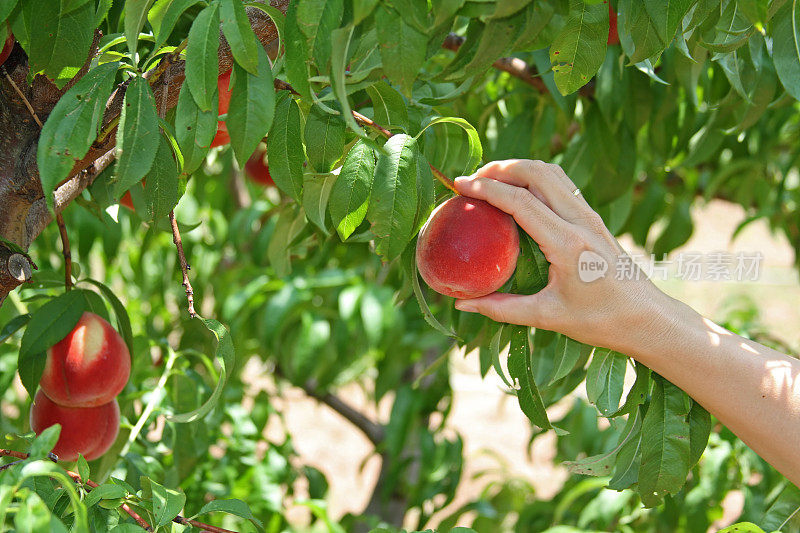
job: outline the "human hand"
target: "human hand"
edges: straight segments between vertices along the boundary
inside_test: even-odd
[[[459,193],[486,201],[513,216],[518,224],[538,243],[550,264],[548,285],[535,295],[519,295],[496,293],[483,297],[455,302],[456,309],[468,312],[478,312],[498,321],[557,331],[581,342],[622,351],[635,348],[638,342],[646,341],[648,327],[658,322],[663,327],[669,306],[678,304],[659,290],[636,267],[608,230],[600,216],[590,207],[560,166],[539,161],[523,160],[508,160],[489,163],[470,176],[457,178],[454,182]],[[604,276],[592,281],[582,281],[578,266],[583,254],[596,261],[604,261],[608,267]],[[626,261],[632,268],[632,279],[617,279],[616,270],[620,261]]]

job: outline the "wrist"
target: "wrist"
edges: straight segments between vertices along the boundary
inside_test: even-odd
[[[629,356],[658,371],[659,363],[675,350],[679,350],[692,343],[696,327],[703,319],[697,312],[687,305],[666,295],[652,285],[653,292],[648,292],[637,304],[632,306],[620,328],[623,333],[620,337],[618,344],[614,349]]]

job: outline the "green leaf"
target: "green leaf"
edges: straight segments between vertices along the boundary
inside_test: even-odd
[[[361,137],[367,139],[362,129],[356,122],[353,116],[348,97],[348,89],[345,77],[345,73],[348,68],[348,63],[350,55],[350,46],[354,31],[353,25],[346,27],[337,29],[332,32],[331,41],[333,47],[331,55],[331,82],[334,93],[340,106],[344,120],[351,130]]]
[[[190,412],[181,414],[167,416],[168,420],[178,423],[187,423],[197,420],[206,416],[218,403],[230,372],[233,368],[235,363],[235,355],[233,342],[228,329],[216,320],[200,318],[201,322],[213,333],[218,342],[215,357],[220,364],[219,379],[213,392],[207,401],[200,407]]]
[[[686,199],[680,199],[671,214],[669,221],[656,241],[653,246],[652,253],[658,258],[687,242],[693,231],[693,225],[690,208],[690,202]]]
[[[106,63],[91,70],[72,87],[58,102],[48,116],[41,133],[37,149],[37,162],[45,198],[49,207],[53,205],[53,192],[61,181],[68,176],[75,163],[85,156],[97,136],[107,101],[111,93],[118,63]]]
[[[608,416],[618,411],[620,402],[624,389],[624,381],[628,358],[617,352],[604,348],[597,348],[594,353],[592,360],[587,370],[586,383],[587,397],[591,403],[595,404],[599,410],[604,416]]]
[[[659,0],[620,0],[618,8],[619,15],[618,24],[621,43],[632,63],[638,63],[658,55],[671,43],[682,20],[694,2],[693,0],[673,0],[666,2]]]
[[[736,0],[736,5],[744,14],[751,24],[763,27],[768,19],[768,16],[770,0]]]
[[[61,429],[60,425],[54,425],[47,428],[40,434],[36,436],[29,451],[31,459],[45,459],[55,446],[59,438]]]
[[[318,173],[330,172],[341,156],[344,149],[345,139],[345,125],[339,116],[327,113],[318,106],[313,106],[310,111],[306,120],[304,135],[308,161]]]
[[[78,322],[86,308],[87,301],[81,290],[74,289],[52,299],[33,312],[21,341],[18,359],[18,365],[21,381],[32,398],[44,369],[46,351],[69,334]]]
[[[718,531],[718,533],[765,533],[765,531],[761,528],[755,524],[748,522],[740,522],[724,528]]]
[[[667,2],[651,0],[645,0],[643,3],[651,21],[664,48],[670,44],[685,15],[695,2],[697,0],[671,0]],[[649,57],[653,54],[641,58]]]
[[[239,0],[220,0],[220,16],[223,32],[230,45],[231,51],[236,62],[247,71],[255,76],[262,75],[259,71],[259,52],[260,46],[252,29],[243,3]]]
[[[378,0],[353,0],[353,24],[358,24],[371,14],[377,4]]]
[[[390,8],[379,5],[376,12],[376,23],[384,72],[391,82],[399,86],[405,95],[410,96],[413,83],[419,74],[426,59],[427,47],[427,36],[409,24],[396,12]]]
[[[639,426],[618,452],[614,468],[614,474],[609,482],[608,487],[613,490],[623,490],[629,488],[638,481],[642,455],[643,438],[643,434],[641,430],[641,422],[639,422]],[[636,411],[635,416],[640,421],[642,410],[639,406]]]
[[[787,92],[797,100],[800,100],[800,2],[789,2],[776,13],[773,31],[773,60],[780,80]]]
[[[416,168],[417,168],[416,178],[417,200],[417,207],[415,216],[414,231],[416,235],[428,219],[435,206],[436,197],[435,184],[436,179],[432,173],[431,166],[423,153],[418,151]]]
[[[218,127],[218,100],[216,96],[212,99],[212,108],[207,111],[202,111],[195,101],[189,89],[188,84],[184,84],[181,88],[178,99],[175,120],[176,138],[184,158],[184,174],[190,175],[202,165]]]
[[[180,513],[186,501],[186,497],[183,492],[165,487],[151,480],[149,482],[152,498],[152,510],[156,527],[164,526],[171,523],[173,519]]]
[[[349,237],[363,221],[366,216],[373,185],[376,157],[374,150],[362,141],[358,141],[347,155],[345,159],[338,177],[332,188],[329,204],[332,219],[337,232],[343,241]]]
[[[165,135],[160,135],[158,147],[153,165],[148,174],[145,185],[145,196],[147,208],[146,215],[142,218],[150,223],[162,218],[167,217],[177,204],[179,197],[178,177],[180,172],[176,159],[169,141]]]
[[[237,499],[225,499],[223,500],[213,500],[205,504],[192,518],[195,518],[201,515],[213,512],[222,512],[234,515],[250,521],[259,531],[263,531],[263,523],[255,517],[246,503]]]
[[[285,38],[284,43],[286,64],[285,68],[288,81],[304,100],[312,101],[310,84],[308,80],[308,47],[306,38],[300,29],[298,21],[298,2],[290,2],[287,8],[285,22]]]
[[[10,15],[16,6],[19,0],[0,0],[0,21],[5,21]]]
[[[342,0],[298,0],[297,21],[299,28],[308,40],[308,49],[312,51],[312,56],[319,69],[324,72],[327,68],[331,55],[332,48],[331,37],[332,32],[340,25],[344,9],[344,4]]]
[[[690,451],[689,462],[690,468],[697,464],[706,448],[709,438],[712,426],[711,415],[697,402],[693,401],[691,410],[688,415],[688,419],[690,431]]]
[[[330,234],[326,225],[326,218],[328,203],[331,194],[331,190],[336,180],[336,175],[331,173],[319,174],[315,174],[309,173],[304,176],[304,184],[302,196],[302,204],[308,220],[312,222],[326,234]]]
[[[77,462],[78,470],[81,480],[86,480],[90,479],[90,469],[88,463],[83,455],[79,455]]]
[[[127,497],[127,491],[124,486],[106,483],[92,489],[86,497],[84,503],[89,507],[97,504],[102,500],[111,500]],[[82,479],[89,479],[82,477]]]
[[[275,227],[273,236],[268,245],[267,255],[270,263],[278,277],[286,277],[291,271],[291,245],[295,239],[306,226],[306,221],[305,212],[291,205],[280,211]]]
[[[792,522],[793,526],[797,521],[797,517],[800,516],[800,488],[788,483],[767,510],[761,522],[761,526],[767,531],[791,531],[788,529],[783,529]]]
[[[154,50],[160,49],[169,37],[182,14],[190,7],[202,1],[200,0],[157,0],[148,13],[148,20],[153,30],[155,38]]]
[[[568,375],[575,367],[578,361],[585,357],[588,358],[588,352],[591,352],[592,346],[587,345],[571,339],[564,335],[560,335],[557,341],[554,360],[555,370],[554,374],[550,380],[549,384],[552,384]]]
[[[7,322],[0,331],[0,345],[21,329],[31,320],[31,314],[24,314],[22,315],[18,315]]]
[[[452,19],[460,8],[464,5],[465,0],[440,0],[432,3],[434,19],[434,25],[438,27],[443,25],[449,22],[452,26]]]
[[[409,246],[403,253],[401,258],[403,269],[405,274],[411,282],[413,291],[423,317],[428,324],[441,333],[458,341],[461,341],[457,333],[450,327],[443,325],[433,314],[426,300],[419,281],[419,276],[416,263],[416,246]]]
[[[220,21],[217,3],[211,3],[199,13],[193,22],[188,35],[185,69],[186,82],[199,108],[204,111],[211,110],[217,95],[218,63],[219,31]]]
[[[517,395],[520,407],[525,414],[533,424],[543,429],[553,429],[549,421],[545,406],[536,384],[530,364],[531,358],[531,349],[528,328],[523,326],[511,326],[511,340],[507,364],[509,373],[512,379],[518,382]]]
[[[625,402],[619,409],[612,413],[603,415],[610,418],[632,413],[641,405],[642,405],[649,394],[651,381],[650,378],[650,369],[640,363],[634,362],[636,374],[636,379],[632,387],[628,392]],[[607,402],[608,406],[614,402]]]
[[[525,231],[520,231],[520,252],[514,276],[515,282],[514,292],[520,294],[534,294],[540,291],[547,285],[549,278],[549,263],[540,249],[538,244]]]
[[[451,81],[459,81],[469,77],[482,75],[498,58],[507,54],[523,29],[526,14],[522,12],[514,16],[501,19],[493,19],[484,24],[476,20],[471,23],[467,38],[474,42],[462,44],[463,54],[460,48],[454,59],[442,75],[443,79]]]
[[[454,124],[462,128],[467,135],[468,143],[468,158],[464,165],[463,175],[467,175],[473,172],[481,162],[483,155],[483,151],[479,135],[477,131],[469,122],[462,118],[458,117],[435,117],[426,124],[415,138],[419,138],[427,129],[438,124]]]
[[[134,58],[137,51],[139,33],[143,27],[146,20],[147,13],[154,0],[125,0],[125,17],[124,24],[125,36],[131,57]]]
[[[32,74],[43,73],[61,88],[75,76],[87,59],[93,36],[95,10],[93,2],[49,2],[24,2],[18,7],[16,20],[12,20],[12,29],[16,38],[27,52]]]
[[[126,90],[117,135],[117,142],[118,150],[115,171],[115,197],[120,196],[143,178],[151,168],[157,151],[160,136],[159,129],[159,123],[153,94],[149,84],[143,77],[138,76],[132,79]]]
[[[101,24],[107,19],[113,0],[98,0],[97,9],[95,13],[94,26],[97,27]]]
[[[550,56],[556,85],[562,94],[571,94],[586,84],[597,72],[605,59],[606,43],[608,36],[608,7],[604,3],[591,5],[580,0],[570,0],[570,11],[565,25],[556,37],[550,48]]]
[[[408,131],[409,123],[408,111],[405,103],[401,95],[384,81],[382,80],[367,88],[366,91],[373,105],[375,122],[388,129],[392,126],[400,127],[404,131]]]
[[[258,69],[255,75],[248,72],[238,65],[234,65],[230,105],[226,120],[233,150],[242,168],[263,138],[270,131],[275,113],[275,94],[272,73],[269,60],[265,50],[258,46]]]
[[[267,139],[268,157],[270,168],[270,173],[276,185],[286,194],[298,201],[302,198],[303,178],[303,165],[305,158],[302,142],[299,107],[288,93],[284,92],[278,100],[275,111],[275,119]]]
[[[596,476],[606,476],[611,473],[617,461],[617,457],[622,448],[630,441],[640,435],[642,422],[640,410],[638,410],[629,417],[625,427],[620,435],[616,446],[608,452],[603,454],[588,457],[573,461],[566,461],[562,464],[568,469],[571,474],[589,475]]]
[[[654,373],[653,378],[654,383],[651,401],[643,422],[642,433],[643,437],[641,466],[639,472],[639,493],[645,506],[652,507],[659,504],[665,494],[675,494],[683,487],[690,468],[690,428],[686,418],[687,412],[684,392]]]
[[[416,155],[416,141],[407,135],[399,134],[390,138],[384,146],[384,151],[379,153],[375,171],[375,178],[367,216],[372,225],[372,231],[376,237],[376,251],[387,260],[391,260],[399,256],[413,236],[414,224],[417,205],[416,184],[416,176],[418,159]]]
[[[511,15],[524,8],[531,3],[531,0],[503,0],[505,1],[498,2],[494,12],[491,18],[502,18]]]

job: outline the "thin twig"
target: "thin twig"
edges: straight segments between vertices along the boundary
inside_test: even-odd
[[[173,234],[173,241],[177,249],[183,278],[182,284],[186,292],[188,303],[188,311],[191,318],[195,318],[197,315],[194,308],[194,295],[192,286],[189,279],[188,272],[191,268],[187,262],[183,247],[180,233],[177,222],[175,218],[174,211],[170,211],[169,217]]]
[[[42,126],[43,128],[43,124],[37,115],[31,104],[24,94],[10,76],[4,67],[1,68],[5,77],[27,108],[29,112],[41,130]]]
[[[13,457],[19,459],[26,459],[30,456],[27,453],[17,452],[13,450],[4,449],[0,448],[0,456]]]
[[[168,68],[173,63],[177,61],[180,55],[186,47],[188,43],[188,38],[182,41],[173,51],[163,57],[156,68],[149,71],[144,74],[143,77],[148,80],[151,86],[155,83]]]
[[[356,111],[352,111],[354,118],[359,122],[367,126],[371,127],[375,129],[388,139],[394,135],[391,132],[379,125],[372,120]]]
[[[65,284],[66,290],[70,290],[73,286],[72,277],[72,262],[70,245],[66,227],[62,213],[57,213],[56,219],[60,234],[62,243],[62,251],[65,263]]]
[[[21,463],[24,462],[24,459],[19,459],[19,460],[0,466],[0,471],[2,471],[11,468],[16,465]]]

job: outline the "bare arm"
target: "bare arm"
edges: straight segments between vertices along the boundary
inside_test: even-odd
[[[526,160],[491,162],[472,176],[456,179],[456,188],[463,194],[485,200],[514,216],[520,226],[537,241],[551,265],[549,283],[540,293],[528,296],[496,293],[485,297],[455,302],[461,311],[482,313],[496,320],[557,331],[582,342],[613,349],[633,357],[681,388],[713,414],[755,451],[795,484],[800,486],[800,455],[797,445],[800,440],[800,360],[734,334],[706,319],[684,304],[668,297],[643,276],[638,279],[616,279],[614,266],[626,256],[601,219],[575,191],[575,186],[559,166]],[[608,275],[591,282],[581,281],[578,272],[579,256],[586,251],[594,252],[609,264]]]

